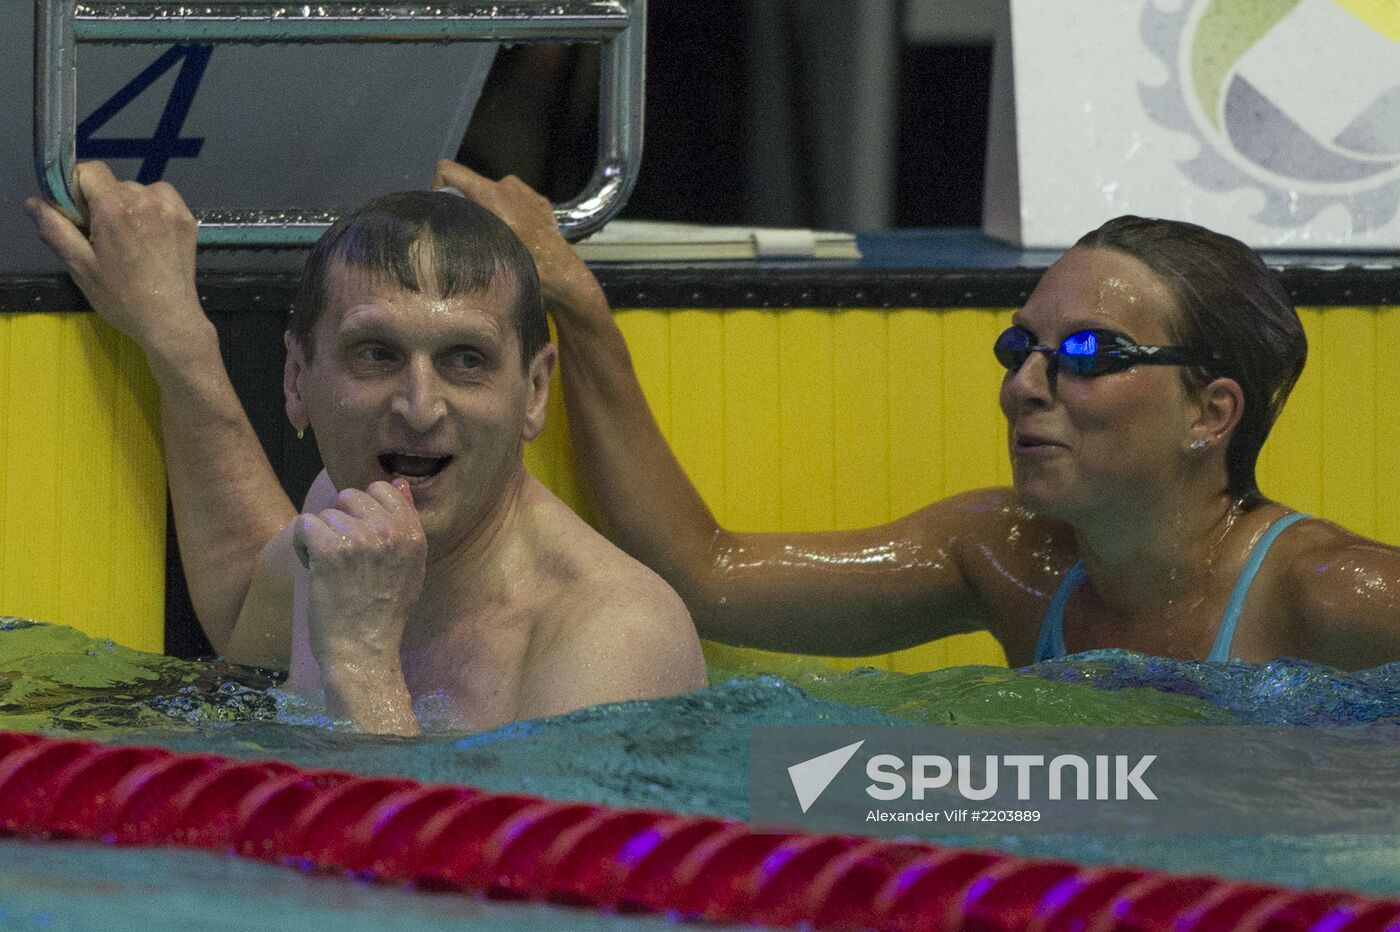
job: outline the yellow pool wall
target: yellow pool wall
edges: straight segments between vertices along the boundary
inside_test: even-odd
[[[158,395],[139,348],[91,313],[0,313],[0,574],[0,614],[57,622],[145,651],[163,650],[166,487],[159,437]]]
[[[1011,481],[997,396],[1001,372],[991,359],[990,344],[1010,318],[1011,309],[808,309],[623,310],[616,313],[658,422],[701,492],[723,524],[742,530],[822,530],[882,523],[951,493]],[[0,531],[0,613],[59,622],[148,651],[162,648],[166,490],[159,447],[157,394],[136,348],[90,314],[0,314]],[[1400,306],[1300,308],[1311,348],[1307,367],[1261,457],[1259,476],[1264,494],[1391,544],[1400,544],[1400,514],[1388,478],[1400,475],[1400,372],[1390,357],[1400,341]],[[864,664],[909,672],[961,663],[1003,663],[1002,651],[988,635],[950,637],[907,651],[837,664]],[[527,467],[571,505],[580,508],[557,375],[547,430],[526,452]],[[772,660],[756,652],[710,646],[709,658],[725,667]]]

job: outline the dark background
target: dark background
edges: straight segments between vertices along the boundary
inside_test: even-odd
[[[644,155],[638,184],[623,217],[719,224],[756,224],[743,184],[750,145],[745,106],[752,92],[745,78],[744,10],[752,0],[709,0],[704,4],[652,2],[649,15]],[[992,45],[924,45],[905,42],[898,51],[895,227],[979,226]],[[595,159],[596,56],[589,47],[519,46],[502,50],[472,121],[458,159],[496,177],[514,173],[557,202],[575,195],[586,180]],[[795,80],[791,106],[801,123],[810,124],[823,118]],[[800,219],[810,226],[818,215],[809,177]]]

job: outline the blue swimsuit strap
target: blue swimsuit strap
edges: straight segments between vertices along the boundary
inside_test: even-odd
[[[1252,549],[1230,596],[1218,633],[1207,660],[1223,662],[1227,660],[1240,615],[1250,588],[1259,569],[1278,536],[1291,525],[1310,516],[1304,513],[1291,513],[1273,523]],[[1063,616],[1065,607],[1070,597],[1088,575],[1082,561],[1077,561],[1068,571],[1051,600],[1043,620],[1034,660],[1038,662],[1063,657],[1066,653],[1063,635]]]
[[[1087,571],[1082,561],[1076,562],[1067,572],[1051,601],[1043,621],[1035,655],[1035,663],[1062,657],[1067,653],[1063,636],[1063,616],[1065,607],[1071,595],[1087,576]]]
[[[1230,659],[1229,654],[1238,621],[1250,588],[1259,569],[1278,536],[1291,525],[1310,516],[1300,512],[1295,512],[1276,520],[1265,532],[1253,548],[1231,594],[1214,643],[1206,659],[1210,661],[1224,662]]]

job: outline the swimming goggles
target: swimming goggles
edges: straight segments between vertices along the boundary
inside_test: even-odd
[[[994,345],[994,352],[998,361],[1011,372],[1018,371],[1033,352],[1047,355],[1051,375],[1059,368],[1079,376],[1096,376],[1119,372],[1140,364],[1171,365],[1195,365],[1200,363],[1199,355],[1188,347],[1139,345],[1123,335],[1110,330],[1086,329],[1070,334],[1056,347],[1037,344],[1031,331],[1019,325],[1012,325],[999,336]]]

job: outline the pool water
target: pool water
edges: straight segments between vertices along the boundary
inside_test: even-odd
[[[0,618],[0,729],[63,732],[106,740],[249,757],[277,757],[297,764],[605,803],[746,818],[748,730],[756,725],[1047,724],[1390,724],[1400,744],[1400,663],[1348,676],[1307,662],[1281,660],[1267,665],[1183,663],[1112,650],[1084,654],[1019,670],[966,666],[914,675],[865,670],[840,674],[797,660],[779,676],[712,668],[710,688],[670,699],[601,706],[472,735],[435,731],[413,740],[342,733],[276,689],[277,680],[265,672],[216,662],[191,663],[137,652],[57,626]],[[264,928],[287,919],[334,921],[337,928],[573,928],[644,927],[664,920],[623,918],[536,905],[485,903],[464,897],[421,894],[195,852],[112,849],[84,843],[0,840],[0,929],[21,928]],[[1124,862],[1177,871],[1203,872],[1305,886],[1338,886],[1379,894],[1400,895],[1400,840],[1390,836],[1114,837],[1027,835],[955,839],[951,842],[1089,862]]]

